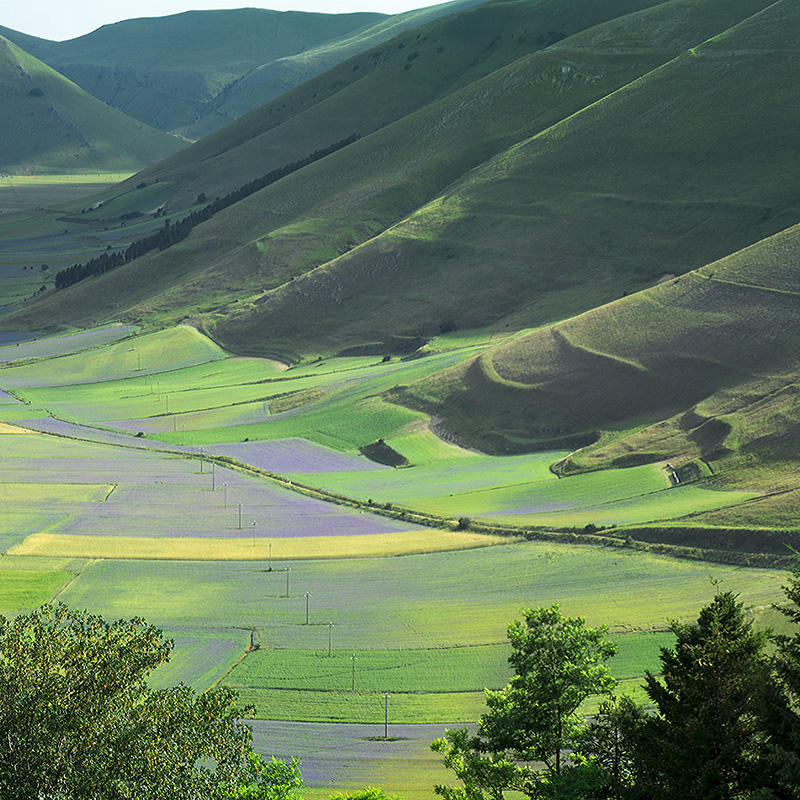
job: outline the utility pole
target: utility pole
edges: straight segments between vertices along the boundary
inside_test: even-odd
[[[356,655],[352,653],[351,657],[352,665],[352,674],[351,687],[351,691],[354,691],[355,687],[355,663],[357,659]]]
[[[289,595],[290,575],[290,567],[287,566],[285,570],[286,574],[286,595],[285,595],[288,599]]]
[[[252,524],[253,530],[253,545],[255,548],[256,544],[256,539],[257,521],[254,520]]]
[[[306,592],[305,594],[306,606],[306,620],[305,624],[308,625],[309,623],[309,604],[310,592]]]
[[[238,502],[238,529],[242,530],[242,502]]]
[[[329,621],[328,626],[328,657],[331,657],[332,643],[332,631],[333,623]]]
[[[388,739],[388,703],[389,693],[385,691],[384,696],[385,711],[384,730],[384,739]]]

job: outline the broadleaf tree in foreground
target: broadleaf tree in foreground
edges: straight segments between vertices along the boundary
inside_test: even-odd
[[[209,800],[244,796],[260,800],[286,800],[301,783],[297,766],[265,761],[251,751],[251,731],[241,718],[246,711],[237,707],[235,693],[222,687],[198,695],[186,685],[155,691],[145,683],[150,672],[168,659],[172,643],[163,639],[161,631],[139,619],[108,623],[100,617],[58,606],[47,606],[9,621],[0,616],[0,796],[22,800]]]
[[[465,729],[447,731],[446,736],[433,742],[432,749],[443,754],[445,765],[454,770],[464,788],[435,786],[436,793],[448,800],[501,800],[507,791],[518,791],[530,797],[555,796],[581,796],[578,784],[593,784],[597,781],[593,764],[577,769],[562,764],[564,751],[573,746],[586,726],[585,720],[576,713],[583,700],[593,695],[610,693],[615,684],[606,663],[614,654],[615,646],[605,638],[606,628],[589,629],[582,618],[564,618],[558,606],[525,610],[524,620],[512,622],[507,632],[513,649],[509,661],[515,673],[507,687],[500,691],[486,691],[487,712],[481,717],[476,736]]]

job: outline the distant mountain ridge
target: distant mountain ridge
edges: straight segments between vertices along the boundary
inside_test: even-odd
[[[376,13],[331,14],[246,8],[216,11],[191,11],[165,17],[134,19],[104,26],[85,36],[62,42],[44,40],[1,27],[0,32],[107,104],[154,127],[196,140],[352,55],[423,22],[475,4],[480,0],[455,0],[449,3],[392,16]]]
[[[104,104],[16,45],[0,36],[0,149],[0,171],[11,174],[31,172],[134,172],[184,147],[185,142],[128,117]]]

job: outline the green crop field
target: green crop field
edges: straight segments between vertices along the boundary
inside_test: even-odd
[[[168,685],[182,680],[200,689],[218,681],[238,688],[241,703],[251,703],[264,720],[315,720],[360,725],[360,737],[383,735],[384,692],[388,692],[390,734],[397,735],[406,722],[457,725],[476,720],[484,708],[483,687],[501,687],[508,678],[506,625],[526,607],[559,602],[565,614],[586,616],[589,625],[609,624],[620,653],[612,660],[612,670],[621,681],[619,690],[645,700],[640,688],[643,670],[658,668],[658,648],[672,641],[665,629],[670,619],[691,619],[719,587],[737,592],[752,616],[768,619],[770,603],[778,598],[785,573],[684,561],[629,551],[529,542],[467,551],[388,558],[292,562],[290,593],[286,597],[285,561],[276,557],[272,573],[265,562],[228,562],[43,559],[8,555],[0,560],[0,613],[15,613],[52,597],[116,620],[142,613],[176,642],[171,662],[153,675],[153,685]],[[363,745],[341,753],[349,733],[328,742],[321,727],[318,752],[309,758],[311,786],[323,786],[330,779],[315,781],[317,757],[337,758],[342,771],[351,775],[367,756]],[[388,743],[371,768],[370,782],[386,785],[403,770],[409,753]],[[419,757],[426,766],[414,781],[408,775],[401,782],[409,796],[428,798],[437,762],[419,742]],[[297,754],[292,739],[257,738],[258,749],[286,757]],[[258,648],[245,655],[252,636]],[[355,654],[355,691],[352,681]]]
[[[408,362],[365,357],[314,361],[290,367],[265,360],[230,356],[193,329],[184,327],[143,335],[121,326],[3,348],[10,362],[0,370],[0,417],[0,456],[5,467],[0,488],[0,613],[13,614],[53,599],[115,619],[143,615],[176,642],[171,661],[151,677],[154,686],[185,682],[200,690],[220,682],[235,688],[265,724],[296,723],[380,726],[388,691],[393,725],[461,724],[476,720],[484,708],[483,688],[500,688],[508,680],[506,625],[528,607],[559,603],[566,614],[585,616],[590,625],[607,624],[620,649],[611,666],[624,692],[644,701],[640,679],[646,669],[657,669],[659,647],[670,643],[669,619],[691,619],[720,586],[736,592],[759,623],[771,621],[770,604],[779,598],[785,573],[677,560],[631,549],[552,544],[455,529],[459,516],[477,521],[567,527],[658,521],[742,502],[755,493],[712,491],[700,485],[672,487],[662,463],[558,477],[552,468],[569,454],[564,449],[502,457],[480,454],[439,438],[425,414],[390,404],[381,393],[453,366],[475,354],[473,344]],[[421,771],[412,779],[399,762],[410,755],[402,746],[374,762],[374,781],[388,785],[395,775],[414,797],[428,798],[436,761],[413,736]],[[381,437],[413,465],[396,470],[368,461],[357,449]],[[378,505],[385,514],[429,513],[442,520],[440,530],[373,513]],[[365,762],[364,749],[355,748],[342,767],[352,777]],[[314,488],[334,493],[336,504],[314,497]],[[18,424],[53,432],[30,433]]]

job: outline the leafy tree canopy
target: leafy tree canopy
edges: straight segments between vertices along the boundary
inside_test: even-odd
[[[251,730],[240,720],[245,710],[236,707],[236,695],[225,687],[197,695],[187,686],[152,691],[145,682],[149,673],[168,659],[172,643],[164,640],[161,631],[139,619],[108,623],[100,617],[58,606],[47,606],[11,621],[0,619],[0,796],[20,800],[206,800],[235,797],[284,800],[301,784],[296,766],[264,761],[251,752]]]
[[[537,798],[568,778],[562,772],[562,752],[573,744],[586,723],[576,712],[583,700],[592,695],[609,693],[615,684],[606,663],[615,652],[615,646],[605,639],[606,628],[588,629],[583,618],[564,618],[558,606],[525,610],[523,620],[512,622],[507,632],[513,649],[508,661],[516,671],[508,686],[500,691],[486,691],[487,712],[480,719],[477,736],[472,736],[466,729],[448,731],[445,738],[434,741],[431,748],[443,754],[445,765],[453,769],[464,788],[435,787],[435,792],[448,800],[481,800],[486,797],[501,800],[510,789]],[[534,762],[543,762],[546,769],[540,770]]]

